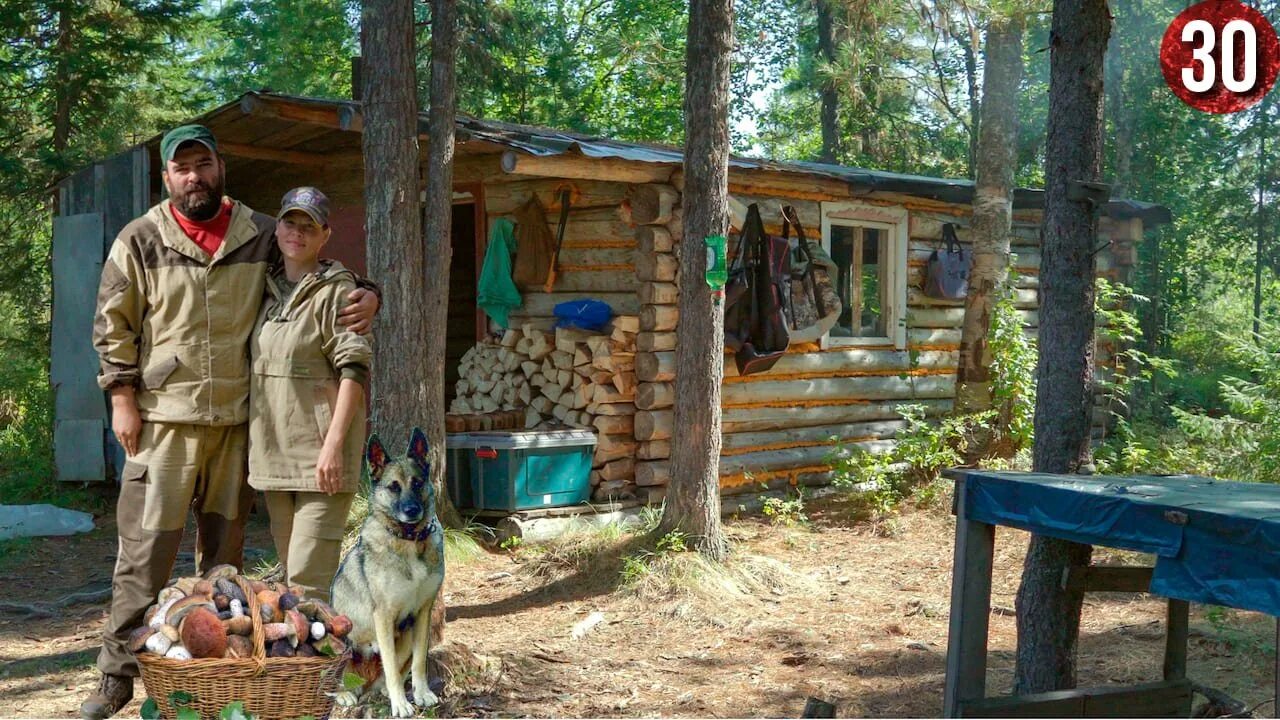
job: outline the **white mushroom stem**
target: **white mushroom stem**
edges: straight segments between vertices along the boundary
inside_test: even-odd
[[[165,624],[165,619],[169,609],[182,597],[177,597],[169,600],[162,605],[153,616],[150,623],[151,627],[158,629]]]
[[[181,660],[192,660],[192,655],[183,645],[173,645],[165,654],[166,658]]]
[[[158,632],[148,637],[145,643],[145,649],[158,655],[164,655],[169,651],[172,646],[172,641],[162,633]]]
[[[239,599],[234,598],[229,601],[229,607],[232,617],[239,617],[245,615],[243,605]]]

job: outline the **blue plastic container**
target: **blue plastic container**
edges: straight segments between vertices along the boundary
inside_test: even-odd
[[[449,435],[447,442],[449,448],[465,455],[470,475],[470,499],[476,509],[511,511],[582,504],[590,498],[590,474],[596,438],[593,432],[586,430],[554,430],[556,431],[484,432]]]

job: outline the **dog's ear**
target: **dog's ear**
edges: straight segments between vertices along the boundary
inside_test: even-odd
[[[420,428],[415,427],[411,433],[407,455],[418,467],[422,473],[423,477],[429,479],[430,473],[430,465],[428,457],[429,447],[425,434]]]
[[[371,482],[376,485],[388,464],[389,458],[387,451],[376,434],[371,434],[368,441],[366,453],[366,459],[368,466]]]

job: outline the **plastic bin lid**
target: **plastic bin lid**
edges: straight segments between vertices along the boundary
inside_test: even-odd
[[[446,448],[478,448],[511,449],[561,447],[595,445],[597,441],[596,435],[593,431],[581,429],[518,431],[495,431],[446,434]]]

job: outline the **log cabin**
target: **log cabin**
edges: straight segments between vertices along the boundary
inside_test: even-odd
[[[471,413],[516,409],[522,426],[554,421],[597,430],[599,441],[592,479],[595,499],[662,500],[669,477],[675,349],[680,286],[676,256],[682,234],[682,153],[678,147],[629,142],[458,115],[455,165],[447,381],[455,409]],[[974,183],[807,162],[781,162],[735,157],[730,162],[729,189],[735,209],[757,202],[769,233],[781,232],[780,207],[793,205],[808,233],[840,267],[840,291],[846,310],[820,341],[793,345],[772,370],[742,378],[727,361],[723,389],[722,493],[829,482],[832,437],[845,446],[873,452],[889,447],[902,423],[896,407],[910,401],[936,415],[949,411],[954,396],[963,301],[936,300],[921,292],[925,265],[950,222],[966,242]],[[57,394],[55,438],[57,477],[77,481],[109,480],[122,461],[94,378],[97,365],[90,342],[94,296],[103,259],[118,229],[162,197],[157,136],[64,179],[54,225],[52,381]],[[331,197],[333,237],[327,252],[359,273],[366,273],[360,104],[348,101],[252,92],[190,120],[212,128],[227,166],[227,193],[261,211],[274,212],[284,191],[303,184],[319,187]],[[545,210],[548,229],[557,230],[563,190],[571,199],[553,291],[527,286],[505,332],[494,328],[476,305],[477,281],[493,221],[511,216],[535,196]],[[1171,219],[1167,208],[1135,200],[1111,200],[1101,209],[1098,275],[1129,283],[1143,233]],[[1029,335],[1038,327],[1039,226],[1043,191],[1017,189],[1011,241],[1017,273],[1016,304]],[[617,317],[604,336],[575,335],[552,329],[553,309],[560,302],[584,298],[606,301]],[[419,125],[425,167],[426,115]]]

